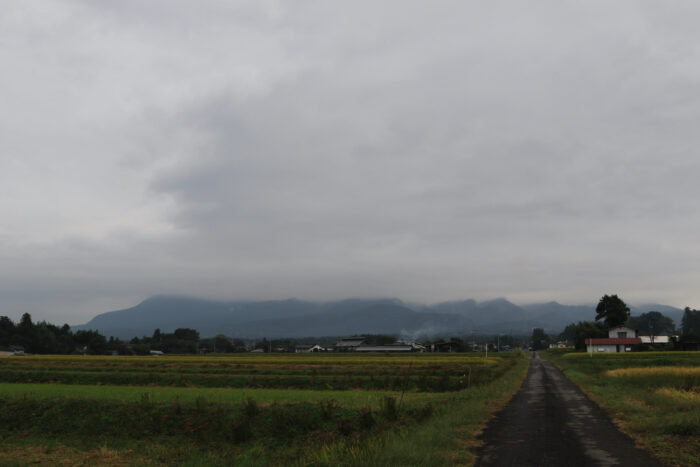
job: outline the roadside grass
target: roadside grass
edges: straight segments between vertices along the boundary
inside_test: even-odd
[[[472,466],[476,460],[476,449],[481,445],[477,438],[486,426],[492,415],[505,406],[521,386],[525,378],[530,362],[524,358],[519,358],[513,368],[498,380],[487,385],[452,395],[448,408],[443,414],[420,426],[390,434],[385,441],[364,451],[354,466],[371,466],[375,467],[392,466]]]
[[[492,414],[514,394],[524,378],[528,361],[513,354],[493,361],[498,370],[490,381],[460,391],[436,393],[422,392],[292,390],[107,386],[88,386],[45,384],[0,384],[0,465],[182,465],[193,466],[238,465],[354,466],[405,465],[473,465],[477,436]]]
[[[661,352],[610,354],[565,354],[550,352],[546,356],[554,363],[592,399],[609,413],[620,428],[634,439],[638,445],[669,466],[696,466],[700,455],[700,399],[698,395],[700,387],[700,354],[688,352]]]

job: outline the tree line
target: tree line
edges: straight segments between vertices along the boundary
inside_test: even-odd
[[[80,330],[73,332],[67,323],[60,327],[45,321],[33,322],[30,314],[25,313],[17,324],[6,316],[0,316],[0,348],[22,348],[26,353],[41,354],[86,354],[101,355],[115,353],[122,355],[145,355],[154,350],[166,353],[195,354],[201,351],[220,352],[246,351],[245,342],[238,340],[230,340],[225,336],[220,335],[210,339],[201,339],[197,330],[186,328],[178,328],[172,333],[163,333],[157,328],[151,337],[133,338],[129,342],[113,337],[108,338],[94,330]]]

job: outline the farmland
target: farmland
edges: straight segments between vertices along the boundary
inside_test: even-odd
[[[584,390],[590,398],[607,410],[621,429],[635,439],[637,444],[654,455],[667,465],[697,465],[697,460],[700,456],[700,355],[696,352],[650,352],[588,355],[583,353],[567,354],[548,352],[548,358],[562,369],[567,376]]]
[[[270,354],[227,357],[114,357],[44,356],[0,359],[0,463],[5,465],[34,463],[55,464],[111,464],[256,465],[385,465],[389,463],[424,465],[471,463],[475,436],[487,417],[516,391],[527,367],[526,360],[515,354],[486,358],[472,354],[418,355],[365,355],[335,354],[295,355]]]

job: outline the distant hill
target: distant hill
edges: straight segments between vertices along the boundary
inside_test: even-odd
[[[516,305],[503,298],[481,302],[470,300],[445,302],[430,306],[410,306],[397,299],[352,299],[328,302],[314,302],[291,299],[272,301],[218,301],[176,296],[158,296],[147,299],[134,307],[100,314],[85,324],[71,327],[74,331],[82,329],[94,329],[105,335],[125,339],[151,335],[156,328],[169,333],[178,328],[196,328],[204,338],[222,334],[232,337],[253,338],[267,338],[345,335],[369,333],[399,334],[412,339],[437,335],[447,337],[472,333],[483,334],[508,333],[529,335],[534,327],[542,327],[547,333],[558,334],[567,324],[584,320],[594,320],[595,305],[563,305],[556,302],[522,306]],[[660,311],[671,318],[679,325],[683,310],[662,305],[643,305],[632,309],[633,316],[652,310]]]

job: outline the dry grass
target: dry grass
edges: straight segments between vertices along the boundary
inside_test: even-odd
[[[146,458],[136,455],[130,450],[114,450],[103,446],[97,449],[88,450],[84,451],[65,446],[53,446],[31,445],[26,446],[4,445],[0,450],[0,465],[29,465],[52,466],[92,466],[96,465],[107,466],[149,465],[150,461]]]
[[[653,367],[631,368],[624,368],[606,371],[604,375],[611,377],[623,378],[628,377],[662,376],[685,377],[696,377],[700,376],[700,367],[684,367],[672,366],[670,367]]]
[[[660,396],[668,398],[678,402],[687,403],[698,404],[700,407],[700,387],[696,387],[691,390],[681,390],[667,387],[663,387],[656,390],[655,393]]]

